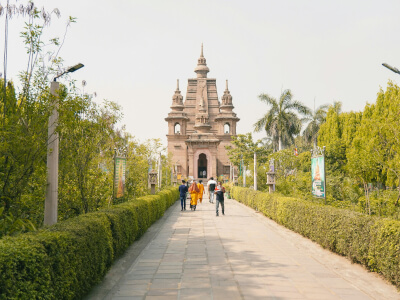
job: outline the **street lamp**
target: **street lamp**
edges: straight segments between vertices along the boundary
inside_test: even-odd
[[[58,124],[58,101],[54,100],[55,101],[52,113],[49,118],[48,129],[47,165],[47,180],[45,204],[44,217],[44,225],[52,225],[57,223],[58,193],[58,173],[59,151],[59,137],[58,132],[55,131]],[[71,73],[83,67],[81,63],[73,66],[58,74],[51,83],[50,93],[56,100],[57,94],[57,90],[59,90],[59,84],[56,79],[67,73]]]
[[[254,153],[254,189],[256,192],[258,187],[257,186],[257,155],[255,151]]]
[[[391,66],[386,63],[383,63],[382,65],[392,71],[398,74],[400,74],[400,71],[396,68]]]

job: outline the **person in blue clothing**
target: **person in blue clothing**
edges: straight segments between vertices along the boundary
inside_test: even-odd
[[[180,197],[181,203],[181,211],[186,210],[186,197],[188,190],[188,188],[186,184],[185,185],[185,180],[182,180],[182,185],[179,186]]]

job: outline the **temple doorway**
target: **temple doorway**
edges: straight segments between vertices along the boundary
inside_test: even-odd
[[[205,154],[203,153],[202,152],[199,156],[198,163],[198,178],[207,178],[207,158]]]

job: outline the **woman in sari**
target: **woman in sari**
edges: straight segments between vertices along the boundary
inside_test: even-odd
[[[191,196],[190,206],[191,210],[196,210],[196,208],[198,197],[199,189],[195,181],[193,181],[193,182],[189,188],[189,192]]]

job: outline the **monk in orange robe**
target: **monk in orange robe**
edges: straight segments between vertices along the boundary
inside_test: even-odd
[[[203,186],[202,181],[201,179],[197,185],[199,190],[198,197],[199,202],[202,203],[202,200],[204,192],[204,184]]]
[[[193,181],[193,182],[189,188],[189,190],[188,190],[191,196],[190,206],[191,210],[196,210],[197,203],[199,190],[197,185],[195,181]]]

